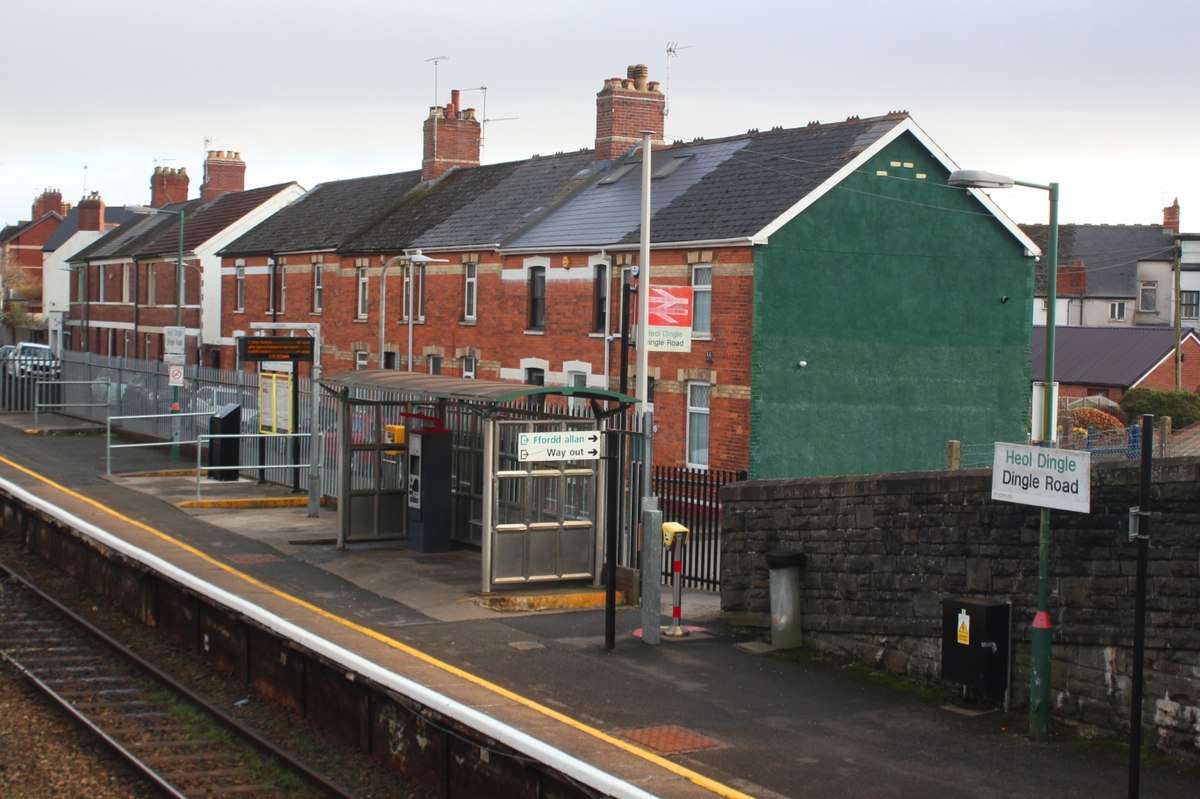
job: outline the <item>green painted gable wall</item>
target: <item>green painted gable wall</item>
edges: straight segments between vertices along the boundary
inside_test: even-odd
[[[750,455],[750,478],[877,473],[945,468],[947,441],[957,438],[968,449],[1026,438],[1029,397],[1033,264],[1020,242],[967,192],[946,186],[947,172],[910,133],[904,135],[773,235],[755,254]]]

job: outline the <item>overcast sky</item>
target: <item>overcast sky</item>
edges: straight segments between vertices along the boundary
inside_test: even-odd
[[[239,151],[247,165],[246,188],[295,181],[308,189],[324,181],[418,169],[421,156],[421,125],[431,105],[447,103],[452,87],[464,90],[461,103],[486,113],[484,164],[593,146],[595,97],[606,78],[624,76],[628,64],[644,63],[669,96],[668,138],[688,140],[905,110],[961,168],[985,169],[1036,183],[1060,182],[1062,222],[1151,224],[1161,222],[1163,206],[1180,199],[1183,231],[1200,231],[1200,108],[1195,91],[1200,72],[1200,2],[1164,0],[1148,5],[1116,0],[913,0],[903,3],[863,0],[849,4],[802,0],[603,3],[551,0],[472,2],[209,0],[204,3],[59,1],[18,3],[6,9],[0,62],[7,98],[0,128],[0,224],[29,219],[33,198],[51,186],[73,204],[87,191],[98,191],[107,204],[146,204],[154,166],[186,167],[196,196],[206,149]],[[1019,188],[995,192],[994,199],[1018,222],[1045,222],[1047,193]]]

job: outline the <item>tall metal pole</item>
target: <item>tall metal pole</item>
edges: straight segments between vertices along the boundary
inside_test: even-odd
[[[1044,507],[1040,511],[1038,603],[1031,636],[1030,735],[1038,740],[1048,737],[1052,708],[1050,687],[1052,672],[1052,625],[1049,609],[1049,550],[1051,534],[1049,509]],[[1056,410],[1055,383],[1055,370],[1059,184],[1051,183],[1047,186],[1013,181],[1017,185],[1029,186],[1049,190],[1050,212],[1047,249],[1047,306],[1045,348],[1045,369],[1043,392],[1042,446],[1054,447],[1057,439],[1055,427]]]
[[[175,324],[177,328],[182,326],[182,308],[184,299],[183,284],[184,221],[184,212],[181,208],[177,213],[178,217],[178,239],[176,269],[176,293]],[[180,419],[174,418],[171,426],[172,444],[170,448],[170,458],[175,459],[179,458]],[[181,413],[180,398],[180,388],[177,384],[173,389],[171,413],[176,414]],[[184,351],[184,364],[186,367],[186,345]]]
[[[1153,441],[1153,415],[1147,414],[1142,416],[1141,471],[1140,475],[1137,540],[1135,619],[1133,665],[1131,693],[1128,792],[1129,799],[1137,799],[1140,794],[1140,761],[1141,757],[1143,696],[1148,544],[1149,540]]]
[[[407,372],[413,372],[413,349],[414,301],[414,290],[413,271],[414,263],[410,258],[406,267],[407,305]]]
[[[643,642],[654,645],[660,643],[662,537],[661,532],[661,518],[656,499],[652,494],[653,442],[653,406],[649,399],[648,356],[648,328],[649,292],[651,276],[650,259],[651,183],[652,131],[643,131],[642,182],[638,295],[637,377],[637,396],[643,433],[642,510],[642,558],[641,562]]]

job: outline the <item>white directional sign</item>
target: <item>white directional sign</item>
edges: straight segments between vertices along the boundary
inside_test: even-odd
[[[1090,513],[1090,453],[997,442],[995,446],[992,486],[992,499],[1085,513]]]
[[[548,431],[546,432],[520,433],[518,440],[518,459],[523,462],[567,460],[596,460],[603,456],[603,443],[600,433],[596,431]]]
[[[165,353],[168,355],[178,355],[182,356],[185,352],[186,334],[186,328],[182,326],[168,326],[164,328],[164,335]]]

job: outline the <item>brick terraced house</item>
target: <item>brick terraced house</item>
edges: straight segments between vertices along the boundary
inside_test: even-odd
[[[257,322],[321,323],[325,374],[357,368],[403,369],[520,382],[619,388],[621,292],[639,258],[643,130],[655,131],[651,163],[651,284],[692,287],[694,315],[691,352],[649,353],[656,426],[655,463],[748,471],[753,478],[864,473],[940,467],[948,438],[976,444],[1025,439],[1028,415],[1034,243],[983,194],[949,188],[945,181],[955,165],[905,112],[672,144],[662,142],[665,97],[641,65],[623,77],[606,80],[597,95],[595,148],[491,165],[479,164],[480,123],[472,109],[459,108],[458,92],[425,119],[422,170],[324,183],[222,249],[221,364],[233,365],[235,337]],[[418,249],[437,261],[408,267],[398,256]],[[386,292],[383,347],[379,346],[381,292]]]

